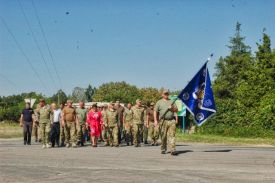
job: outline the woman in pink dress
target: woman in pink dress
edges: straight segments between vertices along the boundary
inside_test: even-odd
[[[97,141],[100,136],[101,132],[102,119],[102,115],[100,111],[98,111],[97,106],[97,104],[93,104],[92,107],[87,116],[87,124],[90,128],[91,139],[92,147],[97,147]]]

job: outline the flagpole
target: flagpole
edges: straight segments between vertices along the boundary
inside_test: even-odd
[[[171,108],[168,108],[162,116],[161,115],[160,121],[162,121],[160,128],[160,135],[162,139],[162,133],[161,132],[164,122],[164,118],[165,116],[169,111],[178,99],[180,94],[173,100],[173,101],[171,105]],[[212,58],[214,54],[212,52],[209,57],[207,59],[205,63],[209,62]]]

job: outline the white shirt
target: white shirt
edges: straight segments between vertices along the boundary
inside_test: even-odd
[[[60,122],[61,116],[61,110],[60,109],[56,109],[55,111],[54,109],[54,115],[53,122]]]

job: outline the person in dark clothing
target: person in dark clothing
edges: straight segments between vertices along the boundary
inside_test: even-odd
[[[23,133],[24,141],[24,145],[31,145],[32,126],[33,125],[34,117],[34,111],[31,107],[30,109],[30,104],[28,101],[25,106],[25,109],[22,110],[20,120],[20,126],[23,127]]]

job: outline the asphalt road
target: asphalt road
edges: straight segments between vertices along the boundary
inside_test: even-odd
[[[138,183],[142,182],[159,183],[163,182],[166,183],[178,182],[191,183],[197,182],[208,183],[247,183],[255,182],[259,183],[266,182],[275,183],[275,165],[273,165],[275,158],[275,147],[262,147],[232,146],[201,144],[187,143],[179,143],[177,147],[179,155],[174,157],[169,154],[161,155],[159,147],[143,146],[139,148],[131,147],[104,147],[92,148],[89,146],[74,149],[63,148],[41,149],[41,145],[35,144],[28,146],[22,145],[22,141],[16,140],[0,140],[0,183],[10,182],[14,183],[19,182],[52,182],[56,183],[61,182],[84,182],[95,183],[107,182],[105,183],[117,182],[121,183],[128,182]]]

